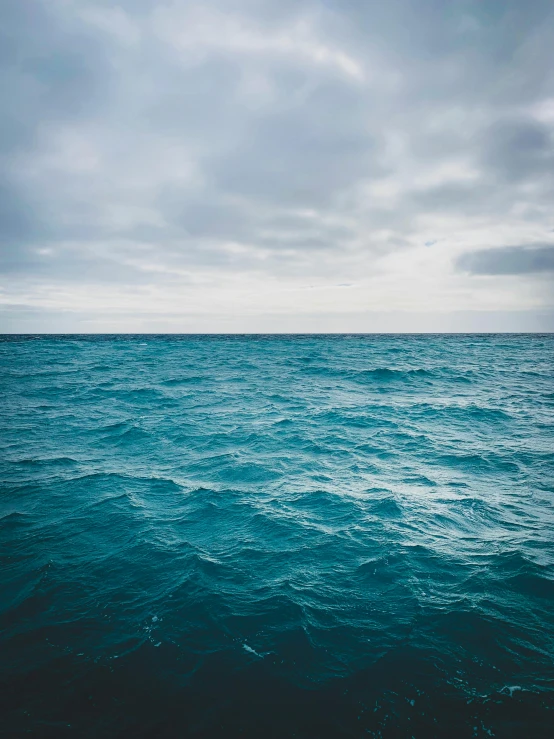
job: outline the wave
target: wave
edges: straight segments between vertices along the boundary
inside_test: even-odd
[[[548,365],[554,363],[552,338],[461,337],[142,337],[1,340],[0,379],[7,392],[0,442],[0,586],[1,706],[7,736],[177,736],[409,737],[414,736],[550,736],[554,694],[552,688],[554,572],[553,445]]]
[[[205,376],[199,375],[195,375],[193,376],[185,376],[177,378],[169,378],[161,382],[162,385],[169,387],[175,387],[191,385],[199,385],[206,380]]]

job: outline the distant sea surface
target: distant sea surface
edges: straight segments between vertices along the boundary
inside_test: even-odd
[[[152,336],[0,337],[0,736],[16,739],[23,737],[266,739],[486,737],[553,738],[554,734],[554,335]]]

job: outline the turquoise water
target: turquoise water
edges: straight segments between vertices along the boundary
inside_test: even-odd
[[[149,336],[3,337],[0,341],[1,418],[0,423],[0,723],[7,737],[443,737],[551,737],[554,723],[554,339],[552,335],[443,336],[167,337]]]

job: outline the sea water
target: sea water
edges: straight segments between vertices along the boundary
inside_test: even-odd
[[[0,735],[8,737],[305,737],[554,737],[554,336],[546,335],[304,336],[125,336],[13,336],[0,339]]]

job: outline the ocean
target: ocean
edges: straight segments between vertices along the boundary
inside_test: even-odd
[[[249,336],[81,335],[77,336],[5,336],[0,338],[0,731],[1,737],[171,738],[315,738],[554,737],[554,335],[415,335]]]

